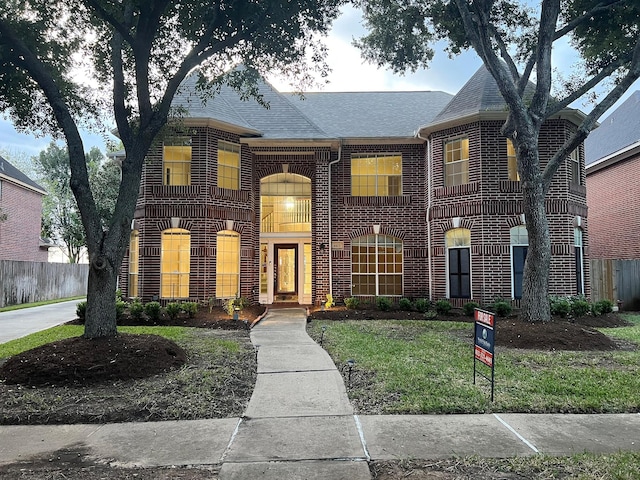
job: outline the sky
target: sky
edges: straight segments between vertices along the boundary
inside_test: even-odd
[[[452,59],[440,48],[436,48],[436,54],[429,69],[403,75],[398,75],[363,61],[357,48],[352,45],[352,41],[365,33],[359,12],[351,7],[345,7],[341,16],[336,21],[326,41],[329,51],[327,61],[332,70],[328,78],[330,82],[316,90],[338,92],[361,91],[422,91],[427,90],[440,91],[455,94],[483,63],[474,52],[467,52]],[[0,117],[0,151],[10,156],[34,156],[47,147],[51,139],[16,132],[9,120]],[[567,43],[557,46],[553,51],[553,65],[566,74],[571,71],[571,66],[575,58],[575,54]],[[86,151],[95,145],[104,152],[106,148],[105,139],[100,135],[82,131]],[[269,78],[270,82],[280,91],[290,91],[291,87],[283,79]],[[634,91],[640,89],[640,81],[634,84],[614,108],[624,101]],[[591,107],[578,101],[571,106],[588,112]]]

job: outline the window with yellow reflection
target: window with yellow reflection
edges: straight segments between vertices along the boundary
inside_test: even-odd
[[[506,139],[507,152],[508,168],[508,179],[512,181],[520,181],[520,179],[517,167],[517,161],[516,152],[513,144],[510,139]]]
[[[191,185],[191,171],[192,149],[190,145],[173,145],[165,144],[163,148],[163,185],[180,186]]]
[[[189,298],[190,261],[190,231],[178,228],[172,228],[163,231],[161,241],[161,297],[169,299],[182,298]]]
[[[402,157],[398,154],[367,154],[365,155],[353,155],[351,161],[351,196],[395,196],[402,195]]]
[[[445,186],[455,186],[469,183],[469,142],[468,138],[461,138],[445,143],[444,147],[445,167]]]
[[[233,298],[240,295],[240,235],[236,232],[225,230],[217,233],[216,268],[216,298]]]
[[[230,142],[218,141],[218,166],[217,187],[222,188],[236,190],[240,190],[240,145],[229,143]]]
[[[130,235],[129,254],[129,272],[128,295],[130,297],[137,297],[139,294],[138,286],[139,250],[139,234],[138,230],[133,230]]]

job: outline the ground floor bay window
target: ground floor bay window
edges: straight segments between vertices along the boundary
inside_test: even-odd
[[[190,231],[179,228],[172,228],[162,231],[161,248],[161,297],[166,299],[189,298],[190,260]]]
[[[216,298],[234,298],[240,296],[240,236],[237,232],[225,230],[217,233],[216,252]]]
[[[391,236],[374,234],[362,236],[352,240],[351,245],[352,273],[352,296],[402,296],[403,290],[403,245],[401,240]]]

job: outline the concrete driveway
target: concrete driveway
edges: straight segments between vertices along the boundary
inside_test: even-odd
[[[28,308],[4,312],[0,312],[0,343],[4,343],[14,339],[19,338],[72,320],[76,318],[76,306],[82,299]]]

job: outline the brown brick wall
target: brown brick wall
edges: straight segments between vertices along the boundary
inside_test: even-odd
[[[0,207],[7,216],[5,222],[0,222],[0,260],[11,260],[24,261],[47,262],[48,256],[47,249],[40,249],[41,218],[42,210],[42,195],[6,180],[1,180]]]
[[[640,156],[635,156],[590,174],[587,178],[587,201],[589,208],[590,232],[590,254],[591,258],[616,259],[640,259],[640,243],[637,238],[640,230],[640,203],[638,199],[639,189],[638,172],[640,172]]]

